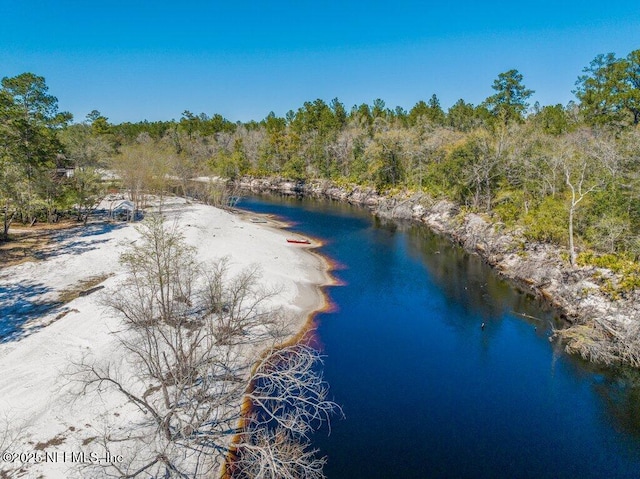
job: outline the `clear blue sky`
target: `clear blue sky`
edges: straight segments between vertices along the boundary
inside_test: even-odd
[[[11,76],[28,71],[44,76],[61,109],[72,112],[78,122],[92,109],[98,109],[113,122],[178,119],[183,111],[220,113],[232,121],[264,118],[271,110],[280,116],[310,100],[339,98],[347,107],[381,98],[392,108],[399,105],[409,110],[417,101],[437,94],[446,109],[459,98],[477,104],[493,93],[490,86],[499,73],[516,67],[524,76],[524,85],[536,91],[533,99],[543,104],[568,103],[577,76],[598,53],[614,52],[621,57],[640,47],[640,1],[476,1],[332,1],[278,0],[250,2],[187,0],[178,1],[0,0],[0,77]]]

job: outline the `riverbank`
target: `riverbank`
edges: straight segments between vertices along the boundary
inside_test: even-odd
[[[63,453],[80,452],[90,454],[107,429],[130,427],[140,412],[118,394],[104,393],[100,397],[76,395],[77,387],[67,376],[74,364],[85,358],[117,364],[124,359],[116,334],[121,328],[121,320],[104,307],[104,298],[120,288],[125,274],[117,259],[125,246],[138,240],[139,234],[131,223],[94,223],[87,227],[60,231],[47,254],[37,260],[0,268],[0,305],[3,320],[14,322],[11,337],[0,344],[0,368],[2,375],[0,386],[0,449],[4,450],[11,441],[9,450],[15,453],[50,454],[55,460],[22,464],[19,455],[15,462],[0,464],[0,477],[25,477],[70,478],[83,476],[80,463],[64,460]],[[308,324],[311,313],[324,307],[326,301],[319,287],[330,282],[326,262],[303,247],[290,245],[285,241],[289,235],[270,222],[255,224],[238,214],[175,199],[163,206],[163,212],[170,221],[175,220],[183,232],[186,242],[196,250],[198,259],[205,262],[228,255],[232,274],[252,265],[258,265],[261,272],[260,283],[268,287],[279,286],[280,294],[271,300],[270,306],[283,308],[288,321],[287,332],[292,338]],[[261,352],[257,346],[251,353],[257,357]]]
[[[601,286],[607,282],[615,282],[619,279],[611,270],[591,266],[573,267],[565,260],[566,250],[556,245],[533,242],[526,239],[523,230],[519,228],[507,229],[503,223],[493,221],[478,214],[466,212],[450,201],[433,199],[424,194],[401,192],[386,196],[380,194],[373,189],[356,186],[340,186],[327,181],[297,182],[271,178],[243,178],[238,183],[243,189],[254,192],[274,192],[287,195],[300,195],[333,199],[366,207],[375,215],[386,218],[408,219],[421,223],[465,248],[469,252],[480,256],[503,276],[524,290],[542,298],[570,323],[570,327],[556,332],[556,336],[564,340],[566,349],[594,362],[609,363],[621,362],[640,368],[640,291],[635,289],[616,299],[612,299]]]

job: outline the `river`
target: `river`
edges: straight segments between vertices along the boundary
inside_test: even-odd
[[[242,199],[238,206],[255,212],[275,214],[293,223],[292,229],[325,240],[320,252],[338,264],[333,274],[343,285],[327,289],[336,310],[317,315],[317,338],[325,358],[324,371],[333,399],[343,407],[345,418],[332,420],[330,435],[326,428],[314,434],[314,446],[329,459],[324,471],[329,479],[384,478],[640,478],[640,381],[634,372],[599,368],[564,353],[559,344],[549,341],[552,325],[559,326],[552,313],[536,300],[503,281],[475,255],[470,255],[420,225],[407,222],[381,221],[359,207],[328,201],[260,196]]]

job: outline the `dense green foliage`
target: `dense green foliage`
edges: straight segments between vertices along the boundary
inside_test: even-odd
[[[198,195],[198,186],[193,177],[218,175],[230,179],[244,175],[279,176],[297,180],[322,179],[366,185],[382,191],[419,190],[438,198],[449,199],[512,227],[522,227],[529,239],[570,246],[570,259],[575,262],[577,250],[590,250],[637,259],[640,254],[640,166],[640,49],[620,59],[612,54],[597,56],[576,81],[576,103],[530,107],[528,102],[533,92],[516,69],[499,74],[492,86],[494,93],[477,107],[461,99],[444,112],[436,95],[409,108],[388,108],[382,99],[348,108],[336,98],[329,103],[318,99],[280,117],[271,113],[259,122],[233,123],[217,114],[210,116],[185,111],[179,121],[112,124],[97,111],[91,112],[83,123],[69,124],[69,115],[57,113],[57,101],[47,94],[43,78],[30,74],[4,79],[0,93],[1,176],[0,193],[5,220],[15,216],[25,221],[48,218],[52,211],[71,207],[87,211],[101,192],[97,174],[100,169],[114,169],[134,197],[150,191],[160,193],[171,190],[186,195]],[[79,174],[62,180],[51,173],[54,166],[73,166]]]
[[[637,125],[640,121],[640,50],[635,50],[625,58],[616,58],[614,54],[598,55],[584,70],[585,75],[581,76],[577,83],[576,95],[581,103],[583,111],[588,121],[597,124],[630,124]]]
[[[3,78],[0,93],[0,199],[3,208],[4,224],[3,235],[6,236],[11,220],[18,214],[23,221],[34,221],[37,215],[43,213],[50,217],[57,204],[64,201],[64,188],[55,183],[55,169],[58,155],[62,153],[62,146],[57,132],[72,119],[68,113],[58,113],[56,98],[47,93],[48,89],[43,78],[30,73],[25,73],[12,78]]]

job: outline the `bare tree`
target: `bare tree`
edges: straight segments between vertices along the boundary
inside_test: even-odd
[[[286,479],[305,478],[311,479],[324,477],[322,470],[326,459],[316,457],[317,451],[309,447],[310,433],[326,421],[338,409],[334,402],[327,399],[328,388],[317,368],[320,359],[317,352],[303,343],[271,351],[258,363],[252,376],[253,388],[245,395],[254,408],[248,419],[237,449],[235,464],[238,472],[230,474],[234,478]]]
[[[252,129],[247,129],[245,125],[240,125],[236,130],[236,139],[241,141],[243,152],[252,170],[257,170],[261,151],[266,141],[266,132],[264,127]]]
[[[554,330],[554,336],[564,341],[566,352],[573,354],[579,354],[585,359],[592,362],[609,365],[616,364],[626,364],[636,368],[640,367],[640,323],[636,321],[616,322],[608,322],[597,316],[593,316],[563,329]]]
[[[130,199],[134,204],[137,211],[145,205],[146,195],[151,194],[159,195],[161,202],[168,189],[172,165],[176,163],[175,154],[167,145],[154,142],[148,135],[142,134],[138,137],[137,143],[123,147],[119,155],[115,156],[112,161],[112,167],[119,175],[123,186],[128,192]]]
[[[602,187],[614,164],[598,154],[600,150],[594,148],[594,140],[587,131],[581,131],[569,137],[560,151],[560,161],[564,171],[565,183],[570,192],[569,203],[569,222],[568,226],[569,240],[569,253],[571,266],[576,266],[576,256],[574,240],[574,220],[578,206],[588,195]]]
[[[3,459],[0,463],[0,478],[11,477],[9,474],[14,467],[20,468],[21,464],[18,460],[14,465],[12,460],[5,460],[13,454],[23,452],[17,449],[19,445],[23,444],[25,439],[24,432],[26,428],[23,424],[16,424],[10,414],[6,413],[0,419],[0,455]],[[5,464],[11,464],[9,467]]]
[[[272,413],[283,415],[279,423],[294,438],[302,437],[297,433],[303,421],[320,417],[320,412],[330,410],[333,404],[325,401],[326,391],[322,382],[316,381],[309,369],[317,357],[311,349],[300,347],[289,353],[282,352],[274,346],[283,339],[282,312],[269,307],[270,301],[279,291],[258,286],[258,269],[246,269],[232,277],[229,272],[229,261],[223,259],[205,267],[197,262],[193,250],[186,246],[179,229],[166,225],[160,217],[153,217],[140,228],[142,238],[121,257],[130,274],[124,286],[107,300],[109,306],[123,317],[126,328],[118,337],[126,356],[123,364],[102,364],[86,359],[77,366],[76,376],[84,394],[116,391],[140,412],[127,430],[115,429],[108,432],[101,442],[107,453],[128,458],[124,463],[99,466],[104,475],[115,477],[210,477],[224,461],[241,422],[241,412],[248,381],[255,385],[278,383],[279,387],[254,387],[246,399],[259,406],[280,403],[315,412],[309,416],[298,412],[294,421],[289,411],[269,409]],[[256,347],[270,347],[270,351],[252,371]],[[289,360],[285,369],[265,367],[276,363],[292,354],[298,361]]]
[[[250,441],[244,442],[241,446],[239,454],[228,475],[236,479],[317,479],[324,478],[323,469],[326,459],[316,457],[316,450],[310,450],[307,444],[293,440],[284,427],[277,427],[274,431],[266,428],[261,428],[251,431]]]

